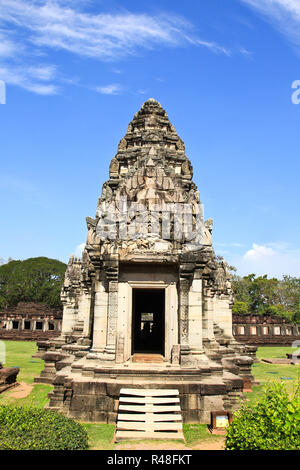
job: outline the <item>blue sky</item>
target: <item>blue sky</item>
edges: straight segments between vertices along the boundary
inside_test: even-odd
[[[156,0],[150,1],[0,0],[0,79],[6,84],[6,104],[0,104],[1,169],[0,178],[1,216],[0,258],[23,259],[34,256],[47,256],[66,261],[86,239],[85,216],[95,216],[97,200],[108,174],[109,163],[134,114],[149,97],[157,99],[166,110],[178,133],[185,142],[187,154],[194,166],[194,180],[198,186],[206,217],[214,219],[213,239],[216,252],[236,266],[240,275],[252,272],[279,276],[283,274],[300,275],[299,208],[299,148],[300,106],[297,91],[291,85],[300,78],[300,0]]]

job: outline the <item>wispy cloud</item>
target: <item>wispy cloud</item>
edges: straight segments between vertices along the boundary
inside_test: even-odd
[[[102,94],[111,95],[118,95],[121,90],[121,86],[117,84],[111,84],[109,85],[96,87],[96,91]]]
[[[0,65],[0,78],[8,84],[15,85],[40,95],[52,95],[58,93],[59,87],[52,83],[44,83],[54,78],[54,74],[49,72],[50,68],[49,66],[27,67],[25,64],[21,66],[13,64],[3,64],[3,66]]]
[[[3,58],[10,57],[15,53],[17,49],[15,44],[14,42],[10,40],[5,38],[3,34],[0,34],[0,58]]]
[[[243,3],[249,6],[260,13],[265,18],[270,22],[283,34],[289,39],[289,41],[298,47],[300,47],[300,0],[239,0]]]
[[[92,2],[87,1],[49,0],[1,0],[0,7],[0,58],[5,59],[5,63],[2,62],[2,70],[8,82],[38,93],[49,94],[57,92],[54,77],[51,73],[47,74],[46,68],[55,69],[53,65],[40,65],[36,70],[32,70],[35,57],[46,57],[50,50],[54,51],[61,50],[80,56],[104,61],[120,59],[129,55],[140,54],[143,49],[152,49],[156,47],[176,47],[189,45],[206,48],[215,53],[230,55],[230,51],[224,46],[203,38],[199,38],[192,23],[180,16],[175,15],[170,12],[156,15],[131,13],[123,10],[119,13],[93,13],[85,11],[84,7]],[[108,90],[108,94],[115,94],[114,90]],[[26,74],[27,62],[31,65]],[[46,81],[52,82],[48,84],[42,83]],[[18,53],[22,49],[22,56]],[[11,75],[17,76],[14,80]]]
[[[228,49],[214,42],[206,41],[199,39],[197,39],[189,38],[189,42],[191,42],[191,43],[199,46],[203,46],[211,50],[212,52],[217,53],[221,53],[229,56],[231,55],[231,51]]]
[[[66,50],[73,53],[100,59],[115,59],[125,55],[136,53],[139,48],[151,48],[159,44],[175,46],[187,43],[204,46],[216,52],[228,53],[226,48],[213,42],[200,39],[195,35],[193,25],[182,17],[169,13],[165,15],[135,14],[128,12],[116,14],[94,14],[80,11],[70,6],[64,6],[57,0],[40,2],[19,0],[2,0],[0,6],[0,20],[4,26],[9,23],[17,29],[21,27],[30,33],[30,42],[38,46],[44,46]]]

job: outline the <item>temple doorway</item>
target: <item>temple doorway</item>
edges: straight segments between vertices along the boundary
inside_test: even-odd
[[[165,289],[133,289],[133,300],[132,343],[132,354],[140,353],[164,355],[165,351]]]

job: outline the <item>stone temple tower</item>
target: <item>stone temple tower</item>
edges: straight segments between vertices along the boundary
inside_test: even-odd
[[[48,406],[77,418],[94,421],[115,422],[120,388],[178,388],[183,418],[186,422],[209,422],[211,411],[230,410],[235,407],[244,389],[251,386],[252,376],[250,370],[256,348],[238,344],[232,336],[232,294],[230,277],[225,260],[216,258],[212,244],[212,220],[203,221],[199,192],[193,181],[193,168],[185,153],[185,146],[160,104],[151,97],[136,113],[118,147],[117,155],[111,161],[108,180],[104,183],[95,218],[87,217],[87,239],[82,259],[70,258],[61,295],[64,308],[61,338],[38,343],[45,360],[45,369],[37,380],[55,384]]]

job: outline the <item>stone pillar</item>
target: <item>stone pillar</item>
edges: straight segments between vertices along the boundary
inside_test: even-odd
[[[233,337],[232,330],[232,317],[231,300],[230,296],[225,294],[221,294],[216,297],[215,301],[215,305],[214,320],[220,328],[224,331],[224,335],[231,338]]]
[[[214,333],[214,327],[213,323],[214,319],[214,293],[212,289],[204,285],[203,292],[203,314],[202,323],[203,339],[205,343],[215,342]]]
[[[79,300],[78,313],[78,320],[82,322],[83,322],[83,335],[85,338],[89,338],[91,333],[91,313],[92,315],[91,306],[92,294],[92,290],[94,287],[94,285],[88,288],[84,288],[81,295]]]
[[[175,282],[168,286],[165,290],[165,357],[167,361],[172,361],[172,352],[174,345],[179,349],[178,338],[179,335],[178,330],[178,298],[176,284]],[[179,357],[179,350],[178,355],[179,359]]]
[[[93,321],[93,331],[92,335],[93,337],[92,352],[103,352],[105,348],[106,344],[107,317],[108,305],[108,294],[105,289],[104,281],[97,281],[95,284],[95,289],[94,310],[92,314],[94,318]]]
[[[77,309],[74,305],[71,299],[69,299],[69,301],[65,303],[64,302],[63,316],[62,331],[62,335],[65,336],[72,333],[73,327],[75,326],[77,315]],[[34,323],[34,328],[32,329],[35,329],[35,325]]]
[[[181,346],[181,351],[183,355],[189,352],[189,335],[188,326],[189,328],[188,319],[188,306],[189,288],[190,284],[188,279],[182,279],[181,277],[179,284],[179,329],[178,327],[179,333],[179,342]]]
[[[201,353],[203,352],[202,343],[202,279],[194,279],[191,286],[189,294],[189,345],[191,349],[194,354]]]
[[[111,355],[111,360],[115,360],[116,350],[116,335],[117,331],[118,303],[118,281],[109,281],[108,305],[107,326],[107,337],[106,344],[105,353]]]
[[[126,282],[118,282],[118,308],[117,331],[117,337],[116,344],[117,342],[116,361],[118,363],[122,363],[126,361],[130,358],[131,354],[131,340],[132,310],[132,289],[130,285]]]

